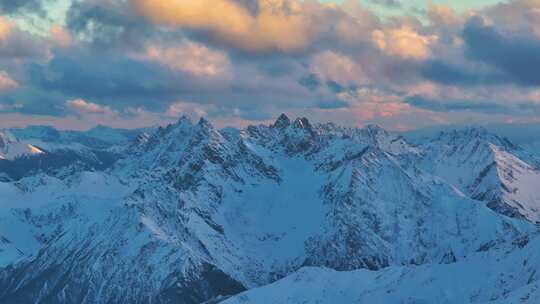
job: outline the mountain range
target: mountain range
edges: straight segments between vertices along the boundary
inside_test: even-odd
[[[291,119],[282,114],[270,125],[256,125],[241,129],[219,129],[203,118],[196,123],[185,117],[168,126],[126,131],[101,126],[86,132],[57,130],[41,126],[0,131],[0,303],[540,303],[540,238],[537,225],[540,221],[540,158],[533,146],[524,145],[477,126],[411,135],[388,132],[374,124],[361,128],[342,127],[332,123],[312,123],[306,118]]]

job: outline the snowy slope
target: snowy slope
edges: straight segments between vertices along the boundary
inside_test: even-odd
[[[46,152],[38,147],[29,143],[21,142],[12,134],[8,132],[0,132],[0,159],[9,160],[26,155],[42,154]]]
[[[424,152],[419,162],[422,169],[444,179],[470,197],[484,201],[489,207],[496,211],[509,216],[525,218],[533,222],[538,222],[540,218],[538,211],[540,206],[540,195],[535,189],[539,182],[540,172],[537,159],[531,154],[507,140],[490,133],[486,129],[475,127],[449,132],[442,132],[434,138],[420,143],[420,147]]]
[[[17,261],[19,258],[35,256],[43,246],[57,234],[65,230],[71,230],[70,221],[73,217],[79,220],[94,218],[92,219],[100,219],[100,212],[114,207],[119,202],[119,198],[129,192],[129,187],[121,184],[115,179],[102,173],[84,172],[80,175],[71,177],[70,185],[56,178],[43,175],[39,175],[27,178],[17,183],[0,183],[0,189],[2,196],[0,203],[0,230],[3,238],[9,240],[9,250],[0,250],[0,266],[5,266]]]
[[[493,165],[487,167],[470,187],[472,196],[487,202],[489,207],[495,210],[502,210],[502,213],[512,216],[523,217],[535,223],[540,223],[540,193],[537,188],[540,184],[540,170],[523,161],[510,153],[495,146],[491,146],[495,157]]]
[[[450,264],[432,264],[416,266],[389,267],[378,271],[360,270],[341,272],[326,268],[310,267],[304,268],[272,284],[245,292],[223,301],[222,304],[244,303],[271,304],[328,303],[379,303],[383,304],[406,303],[458,303],[462,304],[473,303],[507,303],[538,303],[540,296],[540,238],[535,237],[531,240],[525,239],[517,240],[513,245],[489,251],[476,253],[465,260]]]

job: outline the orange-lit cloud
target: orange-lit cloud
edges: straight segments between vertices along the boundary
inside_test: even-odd
[[[428,16],[431,22],[440,23],[450,26],[455,26],[462,22],[462,17],[458,15],[454,9],[448,5],[440,4],[430,4],[428,11]]]
[[[113,114],[116,112],[108,106],[104,106],[81,99],[73,99],[75,100],[70,100],[66,102],[66,106],[71,109],[80,114]]]
[[[311,71],[327,80],[331,80],[343,83],[351,83],[358,84],[366,82],[367,78],[360,65],[348,56],[335,52],[329,51],[325,51],[315,55],[312,60],[311,67]]]
[[[245,33],[250,30],[248,28],[251,17],[245,9],[231,1],[225,0],[171,1],[169,0],[134,0],[133,2],[138,10],[155,22],[184,27],[205,29],[215,31],[219,34],[226,35],[236,35]]]
[[[0,91],[2,91],[14,89],[18,87],[19,85],[16,81],[12,79],[8,73],[4,71],[0,71]]]
[[[0,41],[3,41],[9,38],[15,28],[15,24],[11,21],[4,17],[0,15]]]
[[[380,116],[386,118],[395,116],[404,112],[408,110],[412,107],[410,105],[402,103],[387,103],[380,106],[379,106],[377,110]]]
[[[404,58],[421,59],[425,59],[431,56],[430,46],[439,40],[436,35],[422,35],[409,26],[404,25],[400,27],[387,30],[375,30],[372,34],[372,38],[375,45],[380,49],[392,55],[396,55]]]
[[[157,62],[171,69],[188,73],[196,76],[211,77],[226,76],[230,69],[230,63],[228,57],[225,53],[211,49],[202,44],[189,41],[184,43],[179,46],[171,47],[156,45],[149,46],[144,54],[135,56],[137,57]]]
[[[278,50],[286,52],[292,52],[302,50],[308,46],[311,41],[316,35],[319,27],[316,21],[323,10],[332,10],[332,6],[324,6],[310,2],[306,3],[290,0],[258,0],[258,12],[253,15],[244,7],[230,0],[208,0],[186,1],[154,0],[132,0],[133,4],[140,13],[156,23],[204,31],[220,39],[247,51],[259,51]]]
[[[57,25],[55,25],[51,27],[50,32],[50,36],[53,42],[54,43],[58,46],[62,47],[66,47],[70,46],[73,42],[73,39],[70,33],[65,27]]]
[[[412,125],[447,117],[456,122],[461,115],[485,115],[483,119],[495,119],[493,108],[498,109],[500,115],[520,115],[537,118],[540,107],[540,80],[530,68],[530,62],[538,62],[540,45],[540,2],[536,0],[518,0],[462,13],[446,5],[430,4],[423,14],[410,13],[409,6],[398,9],[396,17],[382,18],[359,0],[333,1],[297,0],[91,0],[72,6],[65,26],[52,26],[49,33],[43,32],[45,23],[64,24],[63,20],[45,20],[34,30],[20,15],[0,16],[0,81],[0,110],[3,114],[17,112],[33,115],[47,115],[74,118],[73,125],[90,125],[96,122],[118,125],[120,121],[138,124],[132,117],[137,117],[153,123],[164,119],[168,121],[185,114],[191,117],[208,116],[215,121],[243,124],[254,121],[264,121],[282,112],[296,111],[297,116],[313,115],[323,121],[331,120],[353,124],[387,121]],[[422,97],[425,103],[409,102],[407,97]],[[473,15],[485,21],[474,23]],[[515,112],[502,112],[508,108]]]

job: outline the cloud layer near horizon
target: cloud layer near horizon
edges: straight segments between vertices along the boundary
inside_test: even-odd
[[[181,115],[207,116],[223,125],[242,125],[270,120],[282,112],[352,125],[378,123],[395,130],[444,123],[521,122],[538,121],[540,108],[540,75],[534,68],[540,65],[540,0],[516,0],[474,11],[458,13],[448,6],[432,5],[426,10],[411,8],[398,1],[384,1],[379,4],[400,10],[394,17],[381,18],[357,1],[349,0],[342,4],[324,3],[314,0],[206,0],[190,1],[168,0],[88,0],[68,2],[65,18],[57,19],[58,12],[44,1],[16,1],[18,5],[0,5],[0,128],[16,124],[51,123],[63,128],[87,128],[99,123],[127,127],[169,122]],[[31,24],[40,24],[49,31],[32,30]]]

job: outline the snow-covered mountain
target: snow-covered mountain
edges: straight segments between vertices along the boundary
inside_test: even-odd
[[[9,132],[0,132],[0,159],[5,160],[11,160],[25,155],[29,155],[42,154],[46,152],[42,149],[29,143],[21,142],[13,135]]]
[[[475,127],[441,133],[428,141],[419,144],[424,154],[420,161],[420,167],[444,179],[471,197],[485,202],[492,209],[503,214],[514,217],[523,217],[533,222],[540,222],[540,193],[536,189],[540,183],[539,161],[533,154],[512,143],[507,139],[490,133],[484,128]]]
[[[60,131],[48,126],[29,126],[25,128],[15,128],[3,130],[10,134],[21,142],[38,146],[48,150],[63,149],[78,150],[85,149],[105,149],[117,146],[125,145],[131,142],[142,132],[151,132],[154,128],[126,130],[128,129],[117,129],[99,125],[86,131],[74,131],[70,130]]]
[[[109,162],[97,157],[97,164],[79,158],[50,170],[31,170],[19,178],[0,182],[0,303],[216,303],[227,299],[233,303],[349,303],[357,301],[372,303],[478,303],[528,295],[527,303],[537,303],[540,295],[534,292],[540,260],[535,221],[540,217],[534,187],[539,183],[536,158],[508,141],[476,129],[463,132],[450,132],[412,143],[377,126],[346,128],[331,124],[313,124],[304,117],[293,120],[282,114],[272,125],[248,126],[245,130],[216,129],[205,118],[195,123],[184,117],[174,124],[140,133],[120,150],[111,146],[91,153],[115,152]],[[479,272],[461,284],[444,284],[475,270]],[[26,157],[11,165],[24,166]],[[514,262],[525,265],[510,270]]]
[[[222,298],[224,304],[248,303],[267,304],[304,303],[379,303],[383,304],[402,303],[439,303],[443,304],[456,303],[510,304],[525,303],[537,303],[540,298],[540,286],[538,275],[540,268],[540,238],[536,236],[531,240],[525,238],[503,247],[475,253],[464,260],[448,264],[427,264],[416,266],[392,266],[379,271],[372,271],[364,269],[342,272],[327,268],[313,267],[305,267],[277,282],[239,294],[229,299]]]
[[[0,130],[0,180],[8,181],[9,180],[16,181],[23,177],[33,175],[39,172],[57,176],[66,176],[77,170],[103,170],[122,157],[123,151],[139,136],[153,132],[153,127],[142,129],[117,129],[104,126],[97,126],[86,131],[60,131],[48,126],[29,126],[25,128],[16,128]]]

